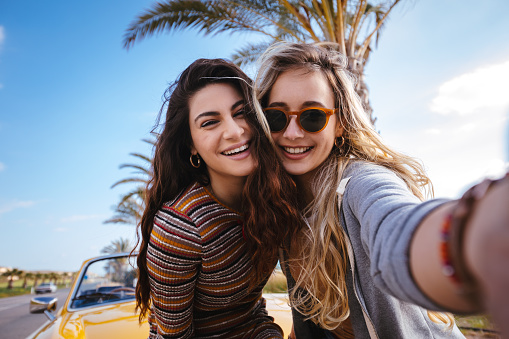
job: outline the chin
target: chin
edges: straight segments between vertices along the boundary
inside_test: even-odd
[[[289,169],[285,169],[287,173],[293,176],[300,176],[304,175],[308,173],[308,171],[297,170]]]
[[[295,166],[295,164],[291,164],[293,165],[284,166],[286,172],[292,176],[296,176],[297,177],[302,176],[306,176],[315,171],[316,167],[304,166]]]

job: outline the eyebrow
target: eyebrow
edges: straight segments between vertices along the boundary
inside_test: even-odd
[[[195,124],[200,118],[211,116],[219,116],[220,114],[219,112],[215,111],[209,111],[201,113],[194,119]],[[239,106],[245,103],[245,101],[243,98],[232,105],[231,108],[232,111],[236,109]]]
[[[314,106],[322,107],[326,107],[325,105],[318,101],[307,101],[303,103],[302,103],[301,107],[316,107]],[[282,102],[274,102],[267,106],[270,107],[282,107],[287,108],[288,106],[286,103]]]

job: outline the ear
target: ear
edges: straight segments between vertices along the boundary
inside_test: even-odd
[[[190,148],[191,154],[194,155],[198,154],[198,153],[195,147],[193,146],[195,145],[191,145]]]

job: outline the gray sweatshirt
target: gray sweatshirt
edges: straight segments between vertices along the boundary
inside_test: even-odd
[[[451,330],[447,330],[445,324],[431,322],[427,314],[427,310],[442,310],[420,291],[412,277],[409,265],[409,246],[413,234],[422,219],[435,208],[443,204],[447,200],[433,200],[422,202],[411,193],[404,182],[395,173],[384,167],[361,161],[355,161],[348,166],[343,177],[348,178],[338,190],[339,197],[342,201],[340,212],[341,222],[350,240],[354,264],[350,265],[346,278],[352,326],[356,338],[370,338],[366,320],[373,328],[379,338],[465,338],[456,326]],[[295,331],[298,339],[320,337],[319,332],[310,321],[304,321],[299,313],[293,310]],[[295,282],[287,267],[283,265],[288,281],[289,288],[293,287]]]

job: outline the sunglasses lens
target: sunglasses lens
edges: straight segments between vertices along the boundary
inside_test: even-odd
[[[317,132],[321,130],[326,125],[327,121],[327,116],[325,112],[318,109],[310,109],[303,111],[300,117],[300,124],[306,131],[311,132]]]
[[[285,127],[287,122],[287,118],[284,112],[274,109],[268,109],[270,110],[265,110],[265,115],[268,122],[270,128],[272,132],[278,132],[284,129]]]

